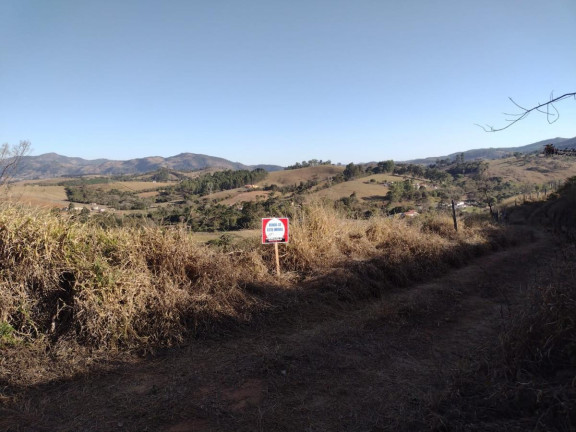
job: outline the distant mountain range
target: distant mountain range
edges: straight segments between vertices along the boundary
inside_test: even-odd
[[[572,138],[554,138],[518,147],[496,148],[492,148],[474,149],[450,154],[445,156],[431,157],[406,161],[406,162],[416,164],[433,164],[439,159],[447,159],[454,160],[458,154],[464,153],[464,160],[485,159],[498,159],[510,156],[517,152],[525,154],[535,152],[542,152],[546,144],[552,144],[559,149],[576,149],[576,137]]]
[[[90,160],[74,157],[68,157],[52,153],[35,156],[24,156],[15,177],[17,179],[31,179],[52,178],[70,176],[99,175],[139,174],[157,170],[163,167],[179,171],[192,171],[210,168],[217,168],[235,170],[245,169],[250,170],[260,168],[270,171],[282,170],[284,167],[273,165],[256,165],[250,166],[220,158],[201,154],[185,153],[166,158],[155,156],[122,161],[103,159]]]
[[[275,165],[246,165],[221,158],[201,154],[185,153],[166,158],[157,156],[133,159],[122,161],[104,159],[88,160],[80,158],[63,156],[55,153],[49,153],[37,156],[24,156],[14,178],[19,180],[64,177],[68,176],[101,175],[140,174],[154,171],[163,167],[179,171],[192,171],[213,168],[236,170],[243,169],[251,170],[261,168],[270,171],[282,171],[283,167]],[[455,159],[456,155],[464,153],[465,160],[484,159],[497,159],[510,156],[517,152],[524,153],[541,152],[545,144],[553,144],[560,149],[576,149],[576,137],[568,139],[564,138],[554,138],[519,147],[474,149],[442,156],[424,158],[411,160],[406,162],[417,164],[433,164],[439,159]]]

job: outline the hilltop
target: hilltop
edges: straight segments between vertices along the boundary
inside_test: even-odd
[[[464,154],[464,160],[486,159],[491,160],[509,157],[517,153],[526,154],[536,152],[541,152],[546,144],[552,144],[558,148],[576,149],[576,137],[570,139],[556,137],[558,138],[549,139],[518,147],[487,148],[473,149],[461,152],[452,153],[448,155],[422,158],[407,161],[407,163],[420,164],[426,165],[433,164],[438,160],[447,159],[454,160],[457,155]]]

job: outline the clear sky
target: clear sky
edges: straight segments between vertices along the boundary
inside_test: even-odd
[[[202,153],[248,164],[263,163],[285,165],[314,158],[344,163],[437,156],[474,148],[524,145],[548,138],[576,136],[576,99],[558,103],[561,119],[549,126],[545,116],[535,114],[504,132],[486,133],[473,124],[506,125],[504,113],[516,110],[507,97],[527,106],[576,89],[576,0],[123,0],[0,0],[0,144],[31,140],[34,155],[51,152],[85,158],[127,159],[150,156],[172,156],[183,152]]]

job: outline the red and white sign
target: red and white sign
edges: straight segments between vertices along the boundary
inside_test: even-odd
[[[289,237],[289,218],[262,218],[262,244],[271,243],[288,243]]]

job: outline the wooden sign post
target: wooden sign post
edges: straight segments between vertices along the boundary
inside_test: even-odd
[[[279,252],[278,244],[276,241],[274,244],[275,251],[275,255],[276,269],[277,276],[280,276],[281,272],[280,271]]]
[[[280,275],[280,269],[279,252],[278,243],[288,243],[289,237],[289,218],[262,218],[262,243],[267,244],[274,243],[275,252],[276,272],[279,277]]]

